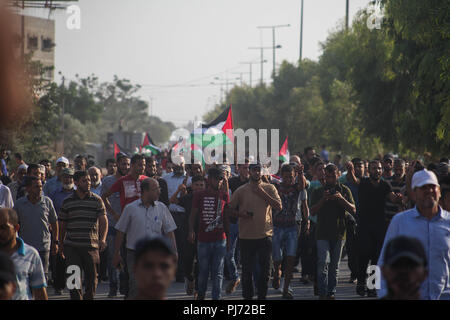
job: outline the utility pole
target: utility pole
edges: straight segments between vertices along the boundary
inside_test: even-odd
[[[252,64],[255,62],[240,62],[240,64],[248,64],[250,68],[249,71],[249,85],[251,88],[252,84]]]
[[[243,76],[242,78],[243,72],[234,72],[231,74],[238,74],[239,76],[239,78],[236,78],[240,80],[240,86],[244,85],[243,84]]]
[[[65,123],[64,119],[65,111],[65,78],[63,75],[62,80],[62,154],[64,154],[65,132]]]
[[[261,29],[270,28],[272,29],[272,37],[273,42],[272,46],[273,50],[273,74],[275,77],[276,68],[276,64],[275,53],[277,48],[281,48],[281,46],[280,45],[276,46],[275,43],[275,30],[276,28],[285,27],[290,27],[290,24],[285,24],[287,25],[282,25],[264,26],[258,26],[257,28]]]
[[[349,22],[349,0],[346,0],[346,30],[348,30]]]
[[[268,49],[274,49],[271,47],[250,47],[247,49],[256,49],[260,50],[261,54],[261,62],[260,60],[261,68],[261,84],[263,84],[263,63],[267,61],[263,59],[263,50]],[[281,48],[281,46],[277,46],[277,48]]]
[[[302,59],[302,51],[303,33],[303,14],[304,0],[301,0],[301,13],[300,30],[300,46],[299,63],[300,63]]]

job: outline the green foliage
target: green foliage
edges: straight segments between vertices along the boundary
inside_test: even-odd
[[[415,0],[379,0],[385,11],[382,29],[369,29],[366,24],[370,14],[363,10],[358,13],[351,28],[347,30],[341,25],[322,44],[322,54],[317,62],[305,59],[297,65],[283,62],[271,85],[262,85],[252,88],[247,86],[237,87],[230,91],[225,101],[203,116],[205,121],[210,121],[220,114],[228,104],[232,105],[236,128],[280,128],[280,144],[288,134],[291,152],[301,153],[304,147],[311,145],[317,148],[324,143],[332,151],[350,156],[360,156],[368,158],[379,156],[389,151],[410,157],[431,154],[436,158],[450,153],[450,104],[449,100],[450,84],[450,2],[434,0],[429,1]]]

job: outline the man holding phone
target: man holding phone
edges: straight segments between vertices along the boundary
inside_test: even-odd
[[[253,299],[254,294],[253,275],[253,267],[257,256],[258,258],[258,263],[261,270],[257,285],[258,290],[258,299],[261,300],[265,299],[267,294],[270,271],[270,262],[272,251],[272,239],[273,233],[272,210],[282,211],[282,202],[275,187],[272,184],[261,182],[261,172],[262,166],[259,162],[249,165],[250,173],[250,181],[246,184],[240,187],[233,193],[230,204],[230,214],[238,217],[239,233],[242,269],[242,275],[243,299]]]
[[[346,235],[345,218],[347,213],[355,214],[356,210],[350,189],[338,182],[338,168],[333,164],[328,164],[325,168],[325,185],[317,189],[312,193],[311,200],[311,214],[317,216],[317,227],[316,231],[317,245],[317,280],[319,292],[319,299],[334,299],[336,290],[340,258]],[[326,260],[329,255],[330,259],[329,266]]]

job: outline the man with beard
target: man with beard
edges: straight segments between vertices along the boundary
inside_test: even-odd
[[[145,175],[149,177],[153,178],[157,180],[161,189],[160,197],[157,201],[163,202],[166,206],[170,206],[169,205],[168,189],[166,181],[162,178],[158,176],[157,171],[157,162],[155,158],[151,157],[145,157],[146,164]]]
[[[338,168],[333,164],[328,164],[325,168],[325,185],[312,193],[311,200],[311,215],[317,215],[316,237],[317,241],[317,281],[319,292],[319,299],[335,299],[335,295],[337,283],[340,258],[346,235],[345,216],[350,213],[354,214],[356,210],[350,189],[338,182]]]
[[[120,270],[121,276],[118,275],[118,271],[113,265],[112,261],[114,253],[116,233],[115,226],[116,222],[119,220],[121,211],[120,192],[115,192],[110,195],[108,199],[110,207],[114,209],[112,210],[107,209],[108,226],[107,243],[107,266],[109,282],[109,292],[108,297],[112,298],[117,295],[118,287],[120,280],[120,288],[125,289],[120,293],[125,293],[127,285],[128,287],[127,272],[124,270]],[[117,170],[115,174],[103,178],[101,195],[103,196],[120,178],[126,176],[130,168],[130,159],[126,156],[120,153],[117,158]]]
[[[401,194],[404,196],[403,203],[400,205],[392,202],[387,199],[385,213],[386,211],[386,223],[389,224],[395,214],[402,211],[406,208],[404,203],[407,203],[406,194],[406,179],[405,172],[406,174],[405,164],[404,160],[400,159],[396,159],[394,162],[394,174],[392,179],[386,180],[391,187],[392,191],[397,194]]]
[[[313,163],[313,159],[316,158],[316,154],[314,148],[310,146],[304,149],[304,157],[302,162],[304,165],[305,178],[311,181],[314,173],[312,171],[314,165]]]
[[[228,241],[229,245],[227,249],[227,253],[225,257],[225,262],[228,271],[230,275],[230,281],[226,288],[226,293],[230,294],[234,292],[241,281],[239,276],[235,259],[239,229],[238,228],[238,218],[230,216],[229,218],[230,224],[229,230]],[[228,183],[232,194],[240,187],[245,184],[248,183],[250,174],[249,171],[249,160],[250,159],[246,158],[243,164],[238,164],[238,171],[239,175],[229,179]]]
[[[99,261],[99,251],[103,251],[106,247],[106,240],[108,224],[105,207],[101,198],[90,191],[90,177],[87,171],[76,171],[74,175],[74,181],[77,189],[63,201],[59,216],[60,230],[60,254],[66,257],[67,266],[76,265],[84,272],[85,292],[83,296],[81,288],[70,290],[70,295],[72,300],[93,300],[94,298],[97,285],[97,273]]]
[[[102,179],[101,181],[102,174],[99,168],[93,166],[91,167],[90,167],[88,171],[91,179],[91,192],[92,192],[100,196],[101,195],[102,185]]]
[[[255,263],[259,265],[260,274],[257,280],[257,287],[258,299],[262,300],[266,299],[268,284],[270,273],[270,265],[272,250],[273,225],[272,220],[272,210],[281,211],[282,207],[282,203],[275,186],[261,181],[261,174],[262,166],[260,163],[250,164],[250,181],[236,190],[233,194],[230,202],[231,214],[239,218],[239,237],[241,254],[242,270],[242,285],[243,289],[242,293],[244,299],[253,299],[254,294],[253,275]]]
[[[77,155],[74,160],[74,167],[75,171],[83,171],[87,170],[87,166],[88,162],[86,157],[82,155]]]
[[[416,203],[416,206],[412,209],[399,213],[393,217],[386,234],[383,247],[378,264],[382,268],[387,261],[384,260],[384,252],[387,251],[387,244],[394,238],[401,236],[413,237],[418,239],[424,247],[428,261],[429,271],[428,276],[420,287],[416,286],[416,290],[420,292],[420,299],[434,300],[438,299],[445,300],[450,300],[450,276],[449,272],[450,258],[450,213],[439,206],[439,202],[441,194],[440,187],[436,175],[425,169],[415,173],[412,178],[412,182],[411,187],[413,191]],[[385,281],[382,278],[381,285],[380,296],[387,294]]]
[[[387,181],[393,179],[394,174],[393,172],[394,158],[392,155],[388,154],[386,154],[383,158],[383,164],[382,162],[383,168],[382,179],[387,180]]]
[[[353,164],[350,161],[347,165],[348,170],[347,175],[347,180],[359,186],[358,195],[359,204],[358,213],[359,217],[356,235],[358,246],[358,265],[357,284],[356,291],[358,295],[365,296],[366,290],[367,268],[370,260],[373,265],[377,262],[380,253],[387,227],[385,219],[385,203],[387,198],[394,203],[402,204],[403,195],[393,193],[389,184],[385,181],[381,179],[382,171],[382,164],[377,160],[372,160],[369,164],[369,178],[356,178]],[[375,289],[369,289],[366,294],[370,297],[376,297],[376,293]]]
[[[358,212],[356,211],[356,214],[352,214],[346,215],[346,240],[345,244],[344,249],[348,257],[348,266],[351,272],[350,277],[349,283],[356,284],[358,270],[357,263],[356,229],[357,225]],[[343,184],[349,188],[352,194],[356,208],[358,210],[359,205],[358,192],[359,186],[347,180],[346,174],[339,177],[339,182]],[[364,176],[365,167],[363,159],[357,158],[353,158],[351,161],[353,165],[354,169],[355,176],[359,179]],[[348,170],[348,164],[346,164],[347,172]]]
[[[36,300],[48,300],[46,288],[46,281],[41,260],[36,249],[24,243],[24,241],[16,235],[20,228],[19,219],[16,212],[12,209],[4,208],[0,208],[0,251],[8,255],[14,263],[16,274],[16,291],[12,300],[30,300],[34,298]]]

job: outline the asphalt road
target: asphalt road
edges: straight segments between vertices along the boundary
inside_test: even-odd
[[[350,276],[346,257],[340,262],[340,268],[336,296],[336,300],[370,300],[374,298],[361,297],[357,295],[355,289],[356,285],[348,283]],[[291,287],[293,291],[294,300],[316,300],[319,298],[313,294],[313,287],[312,283],[306,285],[299,282],[300,273],[295,273],[294,278],[291,282]],[[184,283],[180,283],[174,282],[169,289],[167,294],[168,300],[193,300],[193,296],[188,296],[185,291]],[[100,282],[97,288],[95,299],[98,300],[123,300],[124,298],[122,294],[114,298],[107,298],[109,287],[108,282]],[[233,294],[227,295],[225,292],[225,288],[228,282],[224,279],[222,299],[225,300],[242,300],[242,292],[240,285]],[[281,291],[273,289],[270,280],[267,298],[269,300],[282,300]],[[61,296],[54,296],[54,289],[50,286],[48,289],[49,300],[66,300],[70,298],[66,288]],[[209,283],[206,299],[211,299],[211,288]]]

